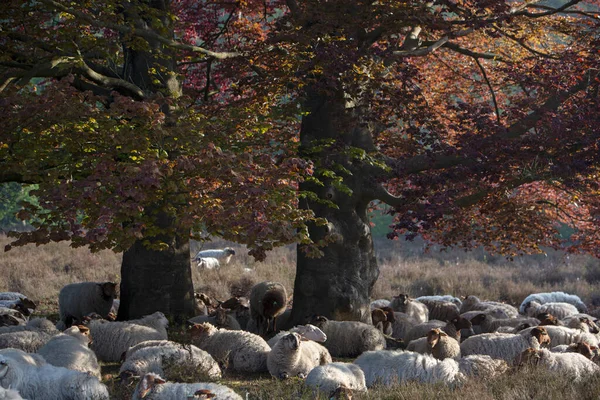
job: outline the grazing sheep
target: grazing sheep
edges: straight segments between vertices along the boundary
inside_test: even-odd
[[[13,332],[0,334],[0,349],[11,348],[19,349],[31,353],[36,352],[50,340],[53,336],[46,333],[37,331],[21,331],[17,332]]]
[[[213,258],[219,261],[223,261],[226,265],[231,261],[232,256],[236,254],[234,250],[228,247],[222,249],[212,249],[199,251],[192,260],[197,261],[202,258]]]
[[[25,331],[37,331],[46,333],[52,335],[60,333],[56,328],[52,322],[45,318],[32,318],[24,325],[12,326],[8,326],[0,327],[0,334],[12,332]]]
[[[239,323],[233,315],[231,315],[225,310],[219,307],[212,315],[208,316],[197,316],[192,318],[188,320],[188,323],[193,324],[197,324],[207,322],[216,327],[229,330],[240,330],[242,329]]]
[[[241,372],[267,372],[267,356],[272,349],[263,338],[257,335],[244,331],[231,331],[217,328],[208,323],[193,325],[190,330],[193,344],[206,351],[217,361],[231,370]]]
[[[378,308],[388,307],[390,304],[390,300],[384,299],[377,299],[379,300],[375,300],[370,303],[370,309],[372,310]]]
[[[275,378],[284,379],[291,377],[296,377],[305,378],[312,369],[320,365],[326,364],[332,362],[331,357],[327,351],[320,345],[315,342],[309,341],[302,341],[299,333],[289,333],[281,338],[274,346],[267,356],[267,365],[269,373]]]
[[[67,317],[70,317],[81,320],[84,316],[92,312],[100,314],[103,318],[107,317],[112,307],[116,292],[116,284],[112,282],[96,283],[98,282],[80,282],[67,285],[60,290],[59,297],[59,315],[61,321],[66,321]]]
[[[197,259],[197,268],[202,269],[219,269],[220,267],[220,263],[218,259],[216,258],[208,257],[205,257]]]
[[[416,298],[415,300],[425,303],[427,301],[436,301],[449,302],[453,303],[459,307],[462,305],[462,300],[454,296],[450,295],[434,295],[430,296],[421,296]]]
[[[47,364],[36,366],[23,363],[4,354],[0,354],[0,386],[9,387],[17,391],[25,398],[32,400],[63,400],[67,399],[108,400],[109,394],[106,386],[101,383],[97,378],[89,374]]]
[[[592,346],[598,346],[598,338],[594,335],[586,331],[562,326],[544,326],[551,340],[549,347],[554,347],[559,345],[585,342]],[[529,328],[519,331],[519,334],[525,336],[529,335],[534,328]]]
[[[600,372],[600,367],[590,360],[581,354],[577,353],[554,353],[546,349],[539,349],[529,348],[520,353],[515,362],[518,366],[527,365],[542,366],[549,370],[572,376],[575,381],[579,381],[588,376]]]
[[[429,320],[435,320],[448,321],[454,319],[460,315],[460,311],[459,306],[452,302],[447,301],[435,300],[424,299],[419,301],[426,305],[429,311]]]
[[[158,374],[168,379],[174,376],[170,373],[174,370],[177,374],[183,368],[191,369],[206,376],[211,379],[216,379],[221,378],[221,369],[217,363],[210,354],[193,345],[181,345],[175,346],[160,345],[139,348],[129,354],[119,370],[119,375],[122,381],[127,382],[131,378],[135,376],[142,376],[150,372]]]
[[[459,383],[463,380],[464,376],[459,370],[459,365],[454,359],[437,360],[433,356],[406,351],[369,351],[364,353],[355,360],[354,364],[358,365],[364,372],[367,387],[369,388],[377,384],[388,386],[406,382],[413,381],[424,383],[444,383],[450,385],[454,385]]]
[[[429,320],[429,311],[426,305],[415,300],[410,298],[407,294],[401,294],[394,297],[389,306],[395,311],[402,312],[413,318],[417,323],[421,323],[425,322]]]
[[[499,302],[489,301],[481,301],[477,296],[471,295],[464,300],[460,308],[461,315],[469,311],[499,310],[505,313],[508,318],[515,318],[519,316],[519,311],[514,307],[508,304]]]
[[[560,302],[569,303],[575,306],[582,313],[587,313],[587,307],[581,300],[578,296],[569,294],[562,292],[550,292],[548,293],[540,293],[532,294],[526,297],[520,305],[519,310],[522,314],[525,314],[525,306],[529,303],[533,301],[543,304],[553,302]]]
[[[49,364],[74,370],[83,372],[87,372],[96,377],[101,379],[101,372],[98,360],[95,354],[88,346],[90,342],[89,329],[83,326],[73,326],[60,334],[53,337],[42,347],[38,350],[38,354],[44,357]]]
[[[299,325],[293,328],[288,331],[281,331],[267,342],[271,348],[275,345],[280,338],[288,334],[293,332],[297,333],[301,335],[302,340],[311,340],[317,342],[324,342],[327,340],[327,336],[322,330],[315,326],[310,324],[304,325]]]
[[[386,348],[386,341],[383,333],[371,325],[356,321],[337,321],[329,320],[322,316],[317,316],[313,323],[318,327],[326,334],[328,339],[324,345],[333,357],[355,357],[366,351],[373,350],[381,350]]]
[[[148,340],[166,340],[168,321],[162,312],[156,312],[140,319],[123,322],[110,322],[102,320],[93,320],[88,324],[93,340],[91,347],[100,361],[111,362],[119,361],[124,353],[132,346],[138,343]]]
[[[493,358],[500,359],[512,363],[519,354],[524,350],[530,347],[537,348],[550,345],[550,338],[545,327],[536,327],[530,331],[528,335],[493,333],[488,333],[476,335],[466,339],[460,344],[461,354],[464,356],[477,354],[482,355],[488,355]]]
[[[364,373],[361,368],[357,365],[349,363],[335,362],[313,368],[306,378],[305,384],[310,387],[316,392],[328,394],[332,393],[340,387],[343,387],[354,391],[358,391],[362,392],[367,391]]]
[[[136,387],[131,400],[179,400],[201,398],[196,396],[207,395],[203,398],[215,398],[215,400],[242,400],[242,397],[226,386],[214,383],[168,383],[156,373],[149,373],[144,375]]]
[[[282,284],[275,282],[270,282],[266,281],[257,284],[252,288],[250,298],[250,307],[251,319],[256,324],[257,330],[252,333],[256,333],[261,336],[265,336],[272,332],[277,331],[276,324],[276,318],[286,311],[287,301],[287,292],[285,288]]]
[[[572,315],[578,314],[578,310],[577,307],[569,303],[561,302],[551,302],[542,304],[536,301],[532,301],[524,305],[525,314],[531,317],[541,314],[545,313],[550,314],[555,317],[559,319],[563,319]]]
[[[469,377],[492,378],[508,371],[509,370],[509,366],[507,362],[503,360],[491,358],[489,355],[470,355],[460,358],[458,361],[460,371]]]

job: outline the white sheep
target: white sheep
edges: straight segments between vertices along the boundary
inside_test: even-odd
[[[427,301],[434,301],[451,302],[458,306],[459,308],[462,304],[462,300],[457,297],[450,295],[432,295],[428,296],[421,296],[416,298],[415,300],[425,303]]]
[[[193,345],[185,345],[173,346],[159,345],[140,348],[128,355],[125,361],[121,366],[119,371],[119,375],[124,382],[130,378],[136,376],[142,376],[151,372],[163,376],[168,380],[172,371],[178,372],[183,368],[192,369],[212,379],[217,379],[221,377],[221,370],[217,363],[210,354]]]
[[[439,328],[435,328],[428,333],[427,337],[416,339],[410,342],[406,348],[408,351],[412,351],[424,354],[431,354],[437,359],[441,360],[447,358],[459,359],[461,357],[460,346],[459,342],[455,339],[449,336]]]
[[[581,329],[577,329],[561,326],[550,326],[544,326],[551,340],[549,346],[550,347],[554,347],[559,345],[577,343],[587,343],[592,346],[599,346],[598,338],[593,334]],[[527,328],[518,332],[519,334],[525,336],[529,335],[534,328]]]
[[[492,301],[481,301],[477,296],[471,295],[464,299],[460,309],[461,315],[469,311],[499,310],[505,313],[508,318],[515,318],[519,316],[519,310],[515,307],[511,305],[504,303]]]
[[[272,349],[263,338],[257,335],[244,331],[231,331],[217,328],[209,323],[194,324],[190,330],[193,344],[206,351],[214,358],[231,370],[241,372],[267,372],[267,356]]]
[[[381,350],[386,348],[386,342],[385,337],[382,332],[373,326],[368,324],[356,321],[337,321],[329,320],[323,316],[319,316],[314,319],[313,323],[325,333],[328,339],[324,345],[333,357],[355,357],[366,351],[375,350]]]
[[[25,325],[28,319],[22,312],[16,309],[12,308],[4,307],[0,307],[0,326],[8,326],[21,325]]]
[[[402,312],[408,315],[420,324],[429,320],[429,311],[426,305],[415,300],[410,298],[407,294],[401,294],[394,297],[391,302],[389,306],[395,311]]]
[[[482,355],[488,355],[493,358],[504,360],[511,364],[519,354],[529,347],[537,348],[550,345],[550,338],[545,327],[537,327],[530,331],[528,335],[497,333],[486,333],[472,336],[464,340],[460,345],[461,353],[464,356],[477,354]]]
[[[99,378],[101,377],[101,370],[96,355],[88,346],[90,342],[89,329],[85,327],[74,326],[64,331],[64,333],[54,336],[42,347],[38,350],[38,354],[44,357],[49,364],[74,370],[88,373]]]
[[[361,368],[357,365],[349,363],[337,362],[314,367],[309,373],[305,381],[306,386],[311,387],[316,392],[320,392],[329,395],[340,387],[344,387],[353,391],[358,391],[363,392],[367,391],[365,376]]]
[[[242,328],[240,324],[234,316],[230,314],[224,309],[218,308],[213,315],[202,315],[193,317],[188,320],[188,323],[193,324],[198,324],[207,322],[219,328],[231,330],[241,330]]]
[[[18,349],[10,348],[5,349],[0,349],[0,355],[10,358],[16,362],[24,365],[31,366],[40,366],[48,364],[46,361],[41,355],[33,353],[28,353]]]
[[[19,349],[31,353],[36,352],[50,340],[53,336],[46,333],[37,331],[21,331],[17,332],[13,332],[0,334],[0,349],[11,348]]]
[[[106,386],[101,383],[97,378],[89,374],[47,364],[39,366],[28,365],[18,361],[4,354],[0,354],[0,386],[9,387],[17,391],[25,398],[33,400],[54,400],[75,399],[98,400],[109,400],[109,394]]]
[[[24,399],[20,396],[19,392],[11,389],[4,389],[4,388],[0,386],[0,400],[22,400]]]
[[[414,381],[424,383],[444,383],[450,385],[454,385],[460,383],[464,378],[463,374],[459,371],[459,365],[454,359],[437,360],[433,356],[429,355],[406,351],[369,351],[364,353],[354,361],[363,371],[365,375],[366,384],[368,388],[378,384],[386,386],[394,385],[405,382]]]
[[[148,347],[156,347],[165,346],[177,348],[181,348],[186,345],[180,343],[168,340],[147,340],[130,347],[123,356],[121,361],[124,361],[130,357],[134,353],[138,350]]]
[[[564,302],[550,302],[542,304],[536,301],[532,301],[524,305],[525,314],[531,317],[534,317],[540,314],[548,313],[557,318],[562,319],[579,313],[577,307],[572,304]]]
[[[100,361],[112,362],[119,361],[124,353],[132,346],[138,343],[148,340],[166,340],[168,321],[162,312],[156,312],[140,319],[123,322],[111,322],[103,320],[91,320],[88,326],[90,330],[93,340],[91,347]]]
[[[27,296],[21,293],[17,292],[0,292],[0,300],[14,300],[23,299],[27,298]]]
[[[272,348],[277,342],[280,338],[290,333],[294,332],[300,334],[303,340],[311,340],[317,342],[324,342],[327,340],[327,336],[322,330],[315,326],[310,324],[304,325],[299,325],[293,328],[288,331],[281,331],[276,335],[268,340],[268,345]]]
[[[203,257],[197,259],[197,268],[202,269],[219,269],[220,267],[220,263],[218,259],[217,258],[209,257]]]
[[[542,366],[551,371],[569,375],[578,381],[593,374],[600,372],[600,367],[590,360],[581,354],[572,352],[560,353],[554,353],[546,349],[538,349],[530,348],[523,351],[515,361],[519,365],[529,365]]]
[[[214,249],[202,250],[197,253],[193,258],[194,261],[199,261],[200,258],[214,258],[220,261],[221,260],[226,264],[230,263],[231,257],[237,253],[231,248],[227,247],[223,249]]]
[[[281,283],[265,281],[254,285],[251,291],[250,298],[250,308],[251,318],[248,327],[252,321],[257,330],[251,332],[256,333],[261,336],[265,336],[271,332],[277,331],[276,324],[276,319],[286,311],[287,301],[287,291]]]
[[[24,325],[12,326],[8,326],[0,327],[0,334],[13,332],[24,331],[37,331],[46,333],[51,335],[58,334],[59,332],[51,321],[45,318],[32,318]]]
[[[284,379],[291,377],[296,377],[305,378],[312,369],[320,365],[326,364],[332,362],[331,357],[327,351],[322,346],[315,342],[311,341],[302,341],[301,336],[297,333],[289,333],[281,338],[273,347],[267,357],[267,364],[269,373],[275,378]]]
[[[214,398],[220,400],[242,400],[242,397],[226,386],[214,383],[171,383],[167,382],[157,374],[153,373],[147,373],[140,381],[136,387],[131,400],[177,400],[192,399],[196,396],[206,395],[204,398]]]
[[[489,355],[470,355],[461,358],[458,360],[460,372],[469,377],[488,378],[492,378],[508,371],[510,367],[505,360],[491,358]]]
[[[0,300],[0,307],[11,308],[19,311],[25,316],[30,316],[32,312],[36,309],[37,305],[31,300],[27,298],[19,298],[21,299],[9,300]]]
[[[98,282],[80,282],[67,285],[62,288],[59,293],[59,316],[61,321],[66,321],[68,316],[80,320],[86,315],[93,312],[100,314],[103,318],[107,317],[112,307],[116,292],[116,284],[112,282],[96,283]]]
[[[490,313],[483,313],[476,311],[477,315],[470,319],[473,329],[477,333],[487,333],[496,332],[501,327],[506,327],[515,328],[522,324],[527,324],[530,326],[536,326],[540,324],[539,320],[535,318],[517,317],[519,318],[494,318]]]
[[[552,302],[564,302],[569,303],[577,307],[578,311],[583,313],[587,312],[587,308],[581,299],[577,295],[573,295],[562,292],[548,292],[546,293],[540,293],[532,294],[526,297],[520,305],[519,310],[522,314],[525,314],[525,305],[531,302],[531,301],[535,301],[541,304]]]

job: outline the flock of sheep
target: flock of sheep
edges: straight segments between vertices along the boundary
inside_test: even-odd
[[[188,344],[169,340],[167,319],[161,311],[130,322],[114,321],[118,306],[115,283],[82,282],[64,286],[59,295],[59,321],[56,325],[44,318],[29,318],[35,307],[34,303],[20,293],[0,292],[0,399],[109,399],[108,389],[100,380],[100,362],[120,362],[119,378],[125,384],[137,383],[132,399],[159,400],[204,399],[243,399],[228,386],[211,382],[219,379],[226,370],[241,373],[268,373],[276,379],[302,378],[306,386],[334,398],[350,398],[353,391],[364,392],[375,385],[392,385],[408,381],[459,385],[471,377],[487,378],[502,374],[512,367],[535,365],[570,375],[576,380],[600,371],[599,330],[593,317],[586,314],[586,306],[578,297],[560,292],[534,294],[527,297],[518,309],[508,304],[481,300],[472,295],[462,300],[451,296],[429,296],[413,299],[406,295],[371,302],[372,324],[353,321],[335,321],[317,315],[306,324],[283,331],[290,313],[287,304],[288,295],[284,286],[276,282],[261,282],[252,288],[249,299],[237,297],[221,303],[199,293],[196,300],[199,315],[189,320]],[[210,382],[174,383],[182,369],[193,370]],[[332,358],[354,358],[353,362],[333,362]]]

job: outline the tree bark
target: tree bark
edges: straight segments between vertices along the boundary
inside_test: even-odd
[[[333,139],[337,142],[333,149],[323,151],[312,158],[318,167],[325,168],[336,164],[342,165],[353,173],[344,175],[343,185],[352,191],[351,195],[331,181],[322,186],[307,182],[300,185],[300,189],[315,192],[320,198],[334,202],[337,208],[313,201],[302,202],[300,206],[312,209],[316,216],[326,218],[329,223],[325,226],[309,225],[309,233],[312,240],[316,242],[324,239],[329,244],[323,249],[324,255],[320,258],[309,258],[299,247],[297,257],[297,270],[294,288],[293,309],[288,325],[303,323],[313,315],[321,315],[338,320],[357,320],[370,323],[370,295],[379,274],[367,212],[369,204],[374,198],[368,188],[373,186],[367,169],[354,159],[347,150],[351,147],[372,151],[372,137],[367,125],[360,122],[360,109],[354,107],[350,110],[343,96],[337,99],[315,94],[306,102],[310,113],[303,118],[301,132],[301,144],[304,149],[328,139]]]

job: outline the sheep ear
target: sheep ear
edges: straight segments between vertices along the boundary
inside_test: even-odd
[[[100,285],[102,288],[102,289],[105,296],[110,297],[114,296],[116,293],[116,284],[112,282],[106,282]]]
[[[9,367],[4,359],[3,361],[0,361],[0,379],[1,379],[5,377],[8,371]]]

